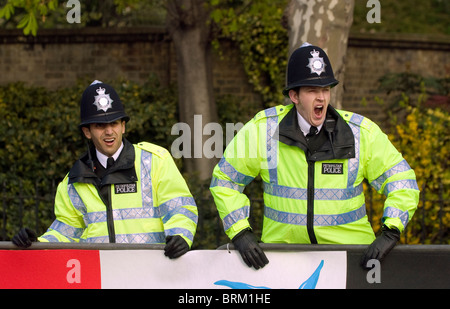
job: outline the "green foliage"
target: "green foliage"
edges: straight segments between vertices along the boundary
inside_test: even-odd
[[[28,87],[21,83],[15,83],[0,87],[0,157],[0,189],[0,195],[7,206],[7,227],[2,227],[0,221],[0,230],[7,229],[6,238],[10,238],[22,225],[36,228],[39,234],[44,232],[52,222],[53,200],[52,184],[60,182],[76,160],[87,149],[79,127],[79,101],[84,90],[91,83],[87,81],[79,81],[76,86],[51,91],[38,87]],[[169,133],[172,125],[178,121],[176,101],[176,93],[172,87],[162,87],[155,78],[150,78],[143,86],[127,81],[116,81],[111,83],[118,93],[131,119],[127,128],[126,136],[132,142],[148,141],[169,148],[174,138]],[[38,204],[39,226],[36,227],[35,220],[36,203]],[[35,196],[41,196],[36,201]]]
[[[448,229],[450,221],[450,189],[450,172],[448,162],[450,154],[450,138],[448,134],[450,127],[450,113],[437,109],[427,109],[422,107],[423,102],[419,101],[416,107],[410,106],[406,108],[407,115],[405,123],[397,124],[396,131],[392,136],[393,142],[402,152],[405,158],[415,170],[419,187],[422,191],[422,200],[407,235],[409,243],[437,243],[443,241],[450,245]]]
[[[226,1],[209,1],[212,7],[211,18],[218,28],[220,33],[219,37],[230,39],[237,43],[244,68],[255,91],[261,95],[265,107],[275,106],[283,102],[282,90],[285,82],[285,70],[287,62],[288,33],[281,23],[284,9],[288,2],[287,0],[267,1],[230,0]],[[218,40],[212,43],[218,48]]]
[[[51,93],[43,88],[28,88],[22,83],[14,83],[0,88],[0,129],[2,133],[0,137],[0,156],[3,158],[0,163],[0,185],[5,186],[6,195],[10,198],[7,211],[7,228],[9,236],[16,231],[16,227],[21,225],[22,220],[34,227],[34,221],[29,222],[33,208],[30,200],[25,200],[25,204],[21,206],[20,202],[12,197],[34,195],[36,191],[50,193],[52,181],[57,178],[62,179],[69,166],[68,161],[76,157],[76,150],[81,144],[81,139],[77,129],[78,118],[76,96],[74,91],[68,91],[63,94],[57,92]],[[39,213],[42,225],[49,226],[52,209],[46,208]],[[40,209],[45,206],[41,204]]]
[[[14,16],[17,9],[22,12],[20,19],[17,24],[17,28],[23,29],[24,34],[27,35],[31,34],[36,36],[38,28],[38,19],[40,18],[44,21],[51,11],[54,11],[58,5],[58,0],[27,0],[29,1],[21,0],[8,0],[5,4],[0,10],[0,18],[4,18],[8,20]]]
[[[390,114],[391,134],[389,135],[390,139],[415,171],[419,188],[421,192],[421,200],[414,216],[408,226],[405,237],[401,240],[411,244],[420,243],[450,243],[448,227],[450,222],[450,172],[448,164],[450,153],[450,138],[448,134],[450,127],[450,112],[437,108],[429,108],[428,105],[432,105],[433,97],[426,94],[436,92],[436,85],[443,85],[441,82],[428,84],[434,86],[426,87],[421,77],[416,76],[412,77],[405,73],[399,73],[396,79],[392,74],[385,79],[397,81],[391,84],[395,89],[410,88],[408,94],[402,92],[400,97],[396,96],[395,103],[388,104],[397,108],[396,112]],[[377,229],[382,215],[384,199],[375,201],[373,217]],[[420,85],[413,87],[415,83],[410,81],[419,81]],[[446,89],[439,86],[437,89]]]
[[[53,29],[67,28],[74,29],[86,27],[118,27],[147,25],[164,25],[166,15],[165,6],[165,0],[150,0],[146,1],[136,0],[98,0],[80,1],[80,23],[69,23],[67,20],[67,13],[74,8],[73,4],[68,6],[68,1],[48,0],[34,0],[30,1],[18,0],[7,0],[5,4],[0,4],[0,26],[7,28],[18,28],[23,29],[23,34],[36,36],[38,30],[42,28]]]

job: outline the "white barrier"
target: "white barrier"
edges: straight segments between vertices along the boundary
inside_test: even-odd
[[[245,289],[262,288],[277,289],[277,294],[281,291],[294,291],[300,288],[345,288],[349,289],[404,288],[450,288],[450,245],[397,245],[381,264],[376,264],[372,270],[363,269],[359,264],[366,246],[362,245],[336,245],[260,244],[271,262],[262,269],[257,271],[246,266],[242,261],[238,253],[224,245],[217,250],[194,250],[175,260],[171,260],[163,255],[164,245],[35,243],[28,250],[20,250],[10,242],[0,242],[0,288],[87,288],[91,289],[110,288],[142,288],[171,289],[176,292],[188,289],[208,289],[218,291],[231,291],[235,288]]]
[[[236,251],[216,250],[201,250],[191,251],[177,259],[171,260],[164,256],[161,250],[34,250],[30,251],[0,250],[0,271],[2,275],[0,282],[0,288],[60,288],[147,289],[286,289],[346,288],[347,263],[345,251],[307,252],[267,252],[270,263],[260,270],[247,267]]]

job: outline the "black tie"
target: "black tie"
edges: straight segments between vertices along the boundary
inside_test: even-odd
[[[305,136],[308,137],[310,137],[316,135],[318,130],[317,127],[313,126],[311,126],[310,129],[309,133]]]
[[[109,157],[107,160],[107,169],[108,169],[112,166],[114,165],[115,161],[113,157]]]

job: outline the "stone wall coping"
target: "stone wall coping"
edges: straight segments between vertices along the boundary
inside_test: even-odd
[[[450,51],[450,36],[445,35],[427,34],[417,34],[395,33],[361,33],[351,32],[349,36],[348,46],[361,47],[385,48],[400,49],[409,49],[442,50]]]
[[[171,41],[169,34],[164,26],[146,26],[144,27],[98,28],[62,29],[40,29],[36,37],[30,36],[24,36],[21,30],[17,29],[0,29],[0,44],[67,44],[74,43],[78,44],[83,43],[119,43]],[[348,46],[362,47],[403,49],[450,50],[450,36],[446,35],[426,34],[384,33],[363,33],[351,32],[349,36]]]
[[[77,44],[86,43],[118,43],[147,42],[170,41],[170,37],[165,27],[133,27],[105,28],[89,27],[77,29],[42,29],[38,30],[37,37],[23,35],[22,31],[17,29],[6,30],[4,29],[0,30],[0,44],[69,44],[73,43]]]

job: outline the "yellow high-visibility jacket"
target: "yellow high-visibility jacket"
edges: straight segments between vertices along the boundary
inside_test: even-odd
[[[380,193],[384,193],[386,197],[382,221],[390,228],[394,227],[402,231],[415,212],[419,198],[419,192],[414,172],[408,164],[376,124],[368,119],[357,114],[328,107],[326,121],[318,135],[308,139],[302,134],[298,125],[296,108],[292,104],[287,106],[277,106],[260,112],[240,130],[227,147],[222,158],[214,170],[210,188],[224,226],[225,232],[231,239],[244,229],[251,228],[248,219],[250,211],[250,203],[248,197],[243,193],[244,187],[260,174],[264,187],[264,220],[261,241],[268,243],[368,244],[376,238],[367,217],[363,189],[363,180],[366,179]]]
[[[111,242],[124,243],[149,243],[164,244],[167,236],[181,235],[191,247],[195,235],[198,218],[198,212],[196,204],[184,180],[170,154],[166,149],[150,143],[140,143],[134,146],[124,138],[124,148],[114,166],[106,174],[103,178],[99,179],[89,165],[87,156],[77,161],[71,170],[58,187],[55,200],[55,213],[56,219],[45,234],[37,239],[42,242],[82,242],[105,243]]]

